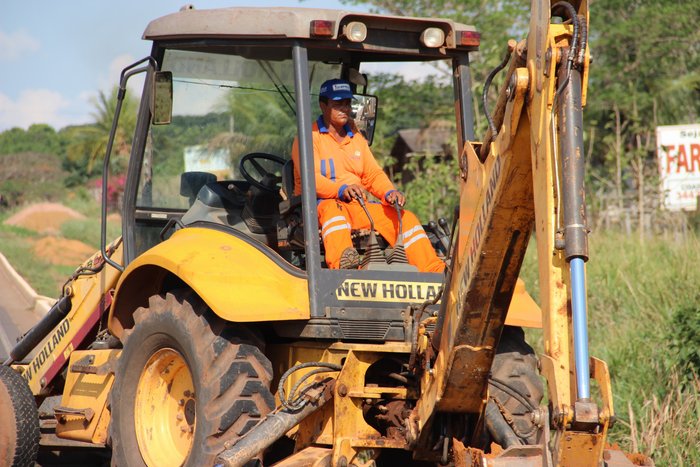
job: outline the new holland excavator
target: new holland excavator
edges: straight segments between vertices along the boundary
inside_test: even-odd
[[[129,78],[142,73],[145,78],[124,193],[122,237],[107,245],[103,194],[102,249],[75,271],[47,316],[21,339],[0,368],[0,464],[32,465],[38,453],[59,463],[68,448],[118,466],[366,466],[404,463],[483,466],[631,466],[624,453],[606,445],[607,431],[615,419],[607,364],[588,355],[585,266],[588,259],[583,174],[582,108],[585,104],[589,61],[587,1],[533,1],[528,39],[508,44],[504,82],[493,110],[485,109],[490,127],[482,142],[476,142],[469,55],[478,50],[480,36],[474,27],[445,20],[298,8],[237,8],[199,10],[189,7],[149,23],[143,38],[152,41],[151,54],[122,71],[116,112],[104,163],[103,186],[107,186],[110,155]],[[321,81],[346,78],[354,87],[353,114],[357,127],[371,144],[381,102],[367,92],[373,75],[393,63],[434,63],[451,70],[461,191],[453,222],[428,223],[425,230],[448,266],[445,274],[421,273],[408,263],[400,240],[392,249],[371,230],[352,233],[363,259],[358,270],[327,269],[318,230],[311,132]],[[522,291],[517,278],[533,231],[537,242],[540,308]],[[523,325],[542,326],[544,346],[539,356],[524,340]],[[298,138],[302,194],[295,197],[290,151]]]

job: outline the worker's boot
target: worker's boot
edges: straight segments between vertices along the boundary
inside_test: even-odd
[[[340,269],[357,269],[360,263],[360,256],[356,249],[352,247],[348,247],[342,252],[340,259]]]

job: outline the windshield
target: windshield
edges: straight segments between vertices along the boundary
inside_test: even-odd
[[[206,172],[215,175],[217,179],[245,183],[239,167],[240,160],[247,154],[255,153],[271,154],[288,160],[297,129],[295,110],[293,65],[290,48],[287,60],[264,60],[250,59],[240,56],[176,50],[166,50],[161,70],[173,73],[173,116],[171,124],[151,127],[142,169],[136,206],[144,208],[187,209],[192,201],[185,193],[181,193],[181,174],[189,172]],[[312,66],[312,86],[318,87],[321,80],[338,75],[338,66],[317,63]],[[269,164],[268,171],[279,170],[279,165]]]

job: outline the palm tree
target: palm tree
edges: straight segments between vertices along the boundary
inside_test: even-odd
[[[92,173],[95,164],[103,161],[107,145],[117,103],[117,95],[118,89],[116,86],[108,96],[104,91],[99,91],[98,96],[93,99],[94,110],[92,114],[94,120],[92,124],[76,129],[73,143],[68,146],[68,158],[74,161],[85,161],[87,166],[87,174]],[[138,100],[127,93],[122,104],[119,120],[119,124],[114,139],[112,159],[115,163],[114,171],[118,173],[126,170],[126,164],[130,151],[136,124],[138,105]]]
[[[235,160],[253,148],[259,152],[266,152],[282,156],[289,154],[294,136],[297,130],[294,110],[289,108],[277,92],[266,89],[261,84],[259,92],[241,92],[235,89],[228,94],[225,108],[231,119],[229,131],[218,134],[211,140],[210,149],[227,148]]]

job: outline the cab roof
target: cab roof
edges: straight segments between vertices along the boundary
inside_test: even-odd
[[[391,31],[397,33],[419,33],[429,27],[440,27],[445,33],[445,49],[457,49],[456,38],[460,31],[477,31],[474,27],[446,19],[406,17],[374,14],[340,10],[282,7],[267,8],[247,7],[239,7],[197,10],[190,6],[186,6],[176,13],[161,17],[150,22],[143,35],[144,39],[156,41],[164,40],[207,39],[316,39],[311,33],[311,21],[322,20],[331,22],[331,36],[322,37],[326,40],[336,40],[342,37],[343,26],[352,21],[359,21],[365,23],[370,31],[375,31],[374,37],[380,37]],[[459,49],[474,50],[478,47],[472,46]]]

